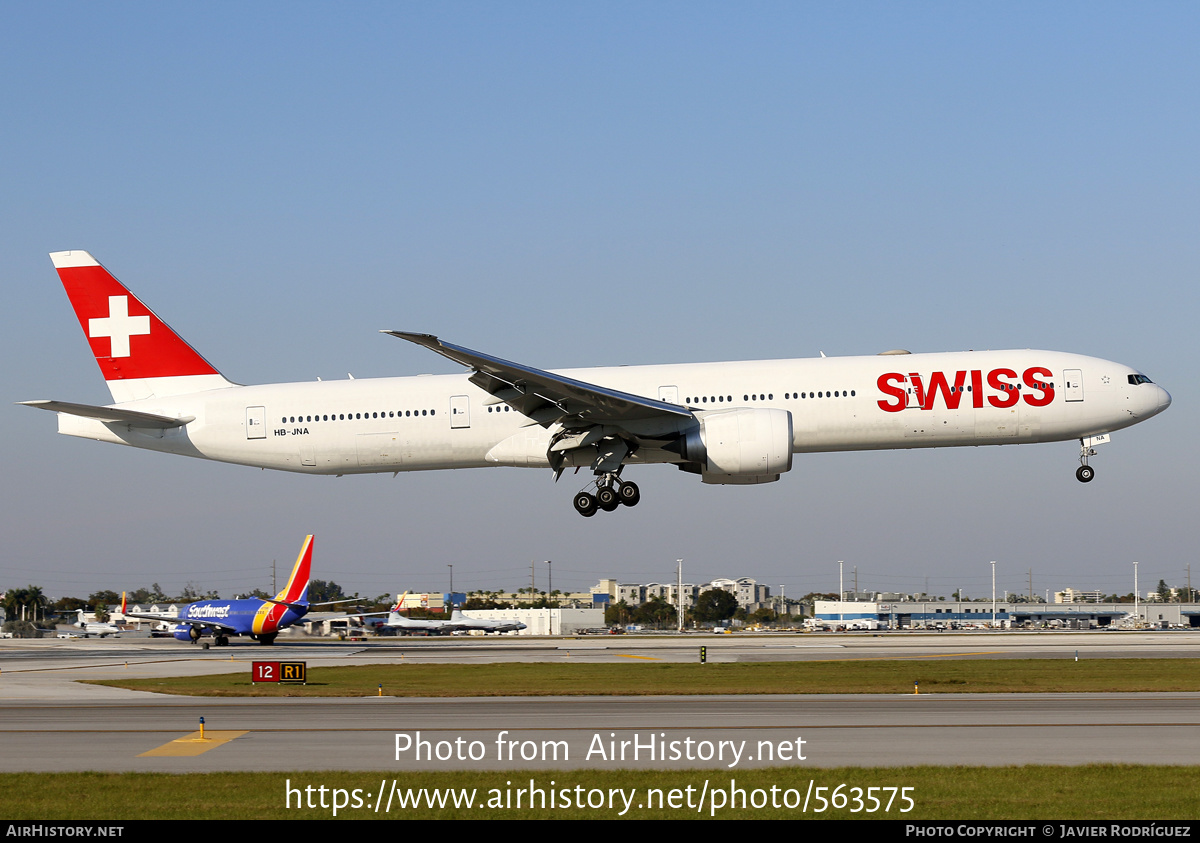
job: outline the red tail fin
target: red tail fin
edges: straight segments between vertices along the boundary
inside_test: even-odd
[[[137,298],[87,252],[77,250],[51,253],[52,260],[103,375],[118,402],[154,395],[177,394],[230,385],[219,372]],[[151,384],[122,388],[122,381],[143,381],[148,379],[160,379]],[[160,380],[197,377],[198,381],[184,382]]]

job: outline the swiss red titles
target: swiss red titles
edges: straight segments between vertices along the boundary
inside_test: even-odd
[[[947,409],[960,409],[965,396],[969,395],[970,406],[976,409],[983,408],[985,399],[991,407],[1009,408],[1021,400],[1033,407],[1045,406],[1053,402],[1055,391],[1049,380],[1051,373],[1046,367],[1036,366],[1025,369],[1021,375],[1009,368],[996,368],[985,373],[981,370],[958,371],[949,376],[944,372],[936,371],[931,374],[927,386],[919,373],[884,373],[878,378],[877,385],[880,391],[890,398],[877,401],[881,409],[888,412],[897,412],[909,407],[926,410],[932,410],[940,398]]]

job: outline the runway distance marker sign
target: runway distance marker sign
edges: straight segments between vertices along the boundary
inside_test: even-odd
[[[256,661],[252,663],[252,682],[291,683],[306,684],[306,662],[277,662]]]

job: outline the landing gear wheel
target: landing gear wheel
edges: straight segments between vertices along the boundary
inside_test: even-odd
[[[573,500],[573,504],[579,514],[585,517],[590,517],[594,515],[598,508],[598,503],[596,497],[586,492],[580,492]]]
[[[265,646],[273,645],[277,636],[277,633],[272,633],[268,634],[261,634],[257,637],[260,643]]]
[[[596,500],[599,508],[608,512],[614,511],[620,504],[620,500],[617,492],[612,486],[604,486],[597,489]]]
[[[637,485],[632,482],[625,482],[620,487],[618,491],[618,496],[621,503],[627,506],[635,506],[640,500],[640,491]]]
[[[1085,483],[1089,482],[1093,479],[1095,474],[1094,469],[1087,465],[1084,465],[1079,467],[1076,473],[1076,476],[1079,481]]]
[[[229,642],[228,637],[222,635],[217,637],[215,642],[217,646],[228,646]]]

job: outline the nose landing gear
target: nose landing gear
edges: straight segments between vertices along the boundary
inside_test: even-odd
[[[1095,475],[1095,471],[1089,464],[1089,457],[1096,455],[1095,445],[1108,442],[1110,437],[1106,434],[1080,439],[1080,466],[1076,472],[1077,479],[1083,483],[1091,482]]]

